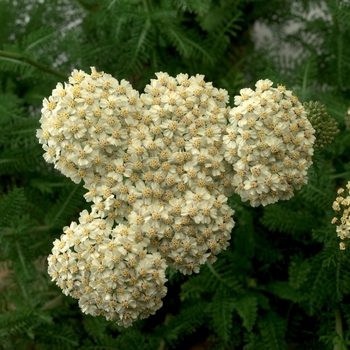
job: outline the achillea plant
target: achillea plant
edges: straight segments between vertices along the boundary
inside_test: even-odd
[[[111,76],[92,67],[90,74],[75,69],[66,85],[58,84],[49,98],[44,100],[37,136],[45,151],[44,159],[78,184],[82,179],[88,192],[83,196],[91,204],[91,212],[85,210],[80,213],[79,224],[75,222],[63,229],[64,234],[54,242],[54,248],[48,258],[50,276],[65,294],[77,299],[83,312],[94,316],[103,315],[108,320],[117,320],[119,325],[130,326],[138,317],[147,318],[162,306],[162,298],[166,295],[165,270],[168,265],[185,274],[198,273],[201,265],[207,261],[213,263],[219,253],[227,248],[234,223],[232,216],[235,212],[227,205],[228,197],[234,191],[240,194],[243,201],[250,200],[251,206],[264,205],[287,199],[307,181],[306,171],[311,162],[314,129],[306,118],[304,109],[295,96],[283,87],[273,88],[271,80],[259,80],[256,84],[257,90],[241,89],[241,95],[235,97],[236,107],[231,110],[226,105],[229,99],[226,90],[215,88],[200,75],[193,77],[183,74],[172,77],[160,71],[140,96],[125,79],[120,82]]]
[[[90,213],[85,210],[80,214],[79,222],[64,228],[64,234],[55,243],[49,259],[49,274],[64,293],[78,299],[83,312],[96,316],[102,314],[109,320],[118,319],[120,325],[129,326],[138,316],[147,317],[161,307],[166,291],[165,269],[168,264],[186,274],[199,271],[200,266],[208,260],[213,263],[221,250],[226,249],[234,223],[232,216],[234,212],[227,204],[224,187],[219,180],[226,176],[229,168],[223,159],[222,135],[227,124],[228,110],[226,106],[228,99],[226,90],[214,88],[203,80],[204,76],[189,77],[183,73],[174,78],[165,73],[156,73],[158,78],[151,81],[141,96],[124,79],[120,83],[109,75],[92,69],[91,75],[74,69],[67,85],[58,84],[49,98],[45,100],[37,136],[45,151],[44,158],[77,184],[82,180],[87,191],[85,199],[93,202]]]
[[[53,1],[4,0],[0,2],[1,31],[0,40],[0,211],[0,345],[7,349],[53,349],[104,348],[158,350],[186,349],[199,345],[217,349],[347,349],[350,330],[349,249],[340,250],[338,233],[346,206],[340,205],[336,226],[331,224],[335,197],[348,198],[347,189],[335,196],[338,188],[350,178],[349,139],[350,21],[350,7],[346,1],[307,1],[179,0]],[[272,39],[255,46],[253,40],[257,21],[272,29]],[[284,111],[291,119],[281,126],[282,100],[293,105]],[[309,142],[309,151],[298,149],[288,135],[304,144]],[[265,107],[268,118],[252,113],[250,104],[261,113]],[[296,55],[281,55],[286,43]],[[305,109],[299,117],[292,111],[301,103]],[[88,70],[91,65],[111,74]],[[346,216],[339,232],[346,234]],[[305,161],[304,170],[291,169]],[[40,117],[43,97],[47,96],[43,113]],[[69,78],[72,67],[79,67]]]

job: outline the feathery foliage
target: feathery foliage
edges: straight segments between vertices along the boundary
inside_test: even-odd
[[[350,132],[345,119],[350,102],[350,6],[347,1],[280,0],[170,0],[51,0],[47,1],[3,0],[0,4],[0,173],[0,344],[3,349],[125,349],[160,350],[204,348],[213,349],[275,350],[282,349],[347,349],[350,336],[350,286],[349,251],[339,251],[339,239],[331,222],[334,213],[331,207],[338,189],[350,181]],[[235,194],[227,201],[235,211],[231,243],[214,264],[204,264],[199,274],[184,277],[173,269],[167,269],[168,293],[159,312],[147,319],[136,322],[132,328],[125,329],[100,317],[95,318],[82,314],[75,300],[64,296],[48,276],[46,259],[52,248],[52,242],[62,234],[62,228],[78,218],[80,211],[88,207],[83,199],[84,189],[72,183],[44,161],[36,136],[43,99],[49,95],[58,82],[64,82],[73,69],[89,70],[92,65],[120,79],[128,79],[140,92],[156,72],[202,74],[217,87],[227,89],[234,105],[233,97],[244,87],[253,87],[258,79],[268,78],[293,90],[301,102],[320,101],[329,116],[337,121],[339,130],[331,144],[317,150],[313,156],[313,165],[308,171],[309,182],[289,200],[264,207],[252,208]],[[259,47],[252,42],[256,22],[272,29],[272,39],[265,39]]]

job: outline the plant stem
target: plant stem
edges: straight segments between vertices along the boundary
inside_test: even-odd
[[[37,232],[47,232],[51,230],[52,228],[53,227],[48,225],[44,225],[42,226],[36,226],[31,228],[30,230],[26,231],[26,234],[31,234]],[[6,228],[1,231],[1,232],[3,236],[12,236],[16,231],[16,229],[10,228]]]
[[[347,178],[349,176],[349,172],[348,171],[346,172],[341,173],[337,174],[331,175],[330,176],[331,179],[342,178]]]
[[[211,264],[207,261],[206,264],[209,269],[214,276],[222,283],[225,285],[226,285],[225,281],[224,281]]]
[[[42,306],[41,310],[47,310],[57,308],[60,304],[61,306],[62,298],[62,294],[60,294],[53,299],[48,302],[44,305]]]
[[[335,310],[335,328],[336,332],[342,340],[343,338],[343,332],[342,319],[340,310],[339,308]],[[341,350],[340,345],[336,344],[335,344],[333,349],[336,350]]]
[[[24,62],[37,68],[40,70],[44,71],[51,74],[64,79],[65,80],[67,80],[67,75],[63,73],[53,69],[44,64],[43,64],[23,55],[18,53],[11,52],[0,50],[0,56],[13,60],[21,62]]]
[[[166,346],[165,340],[162,338],[160,341],[160,343],[158,349],[159,350],[164,350],[165,348],[165,344]]]
[[[99,10],[99,6],[98,3],[90,5],[85,4],[80,0],[75,0],[75,1],[79,7],[83,9],[85,11],[93,12],[97,12]]]

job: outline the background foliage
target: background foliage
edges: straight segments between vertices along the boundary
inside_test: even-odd
[[[0,343],[3,349],[242,349],[348,349],[350,332],[350,252],[339,250],[335,229],[330,223],[333,213],[331,207],[338,188],[350,180],[350,124],[345,118],[350,99],[350,4],[344,0],[309,1],[305,0],[100,0],[15,0],[0,0],[0,277]],[[73,68],[89,71],[90,65],[110,73],[118,79],[127,79],[140,91],[156,72],[202,74],[217,87],[226,88],[232,97],[243,87],[253,87],[256,80],[268,78],[293,90],[302,102],[317,100],[325,104],[329,114],[337,120],[341,131],[331,145],[315,153],[313,166],[309,171],[309,183],[289,201],[254,209],[234,195],[229,202],[236,212],[231,244],[214,265],[204,265],[199,275],[185,276],[168,269],[168,294],[157,314],[126,329],[107,321],[82,314],[75,300],[64,296],[47,275],[46,257],[50,253],[54,239],[61,235],[62,227],[77,219],[84,205],[82,188],[59,174],[43,160],[41,147],[35,137],[43,98],[49,96],[57,83],[65,81]],[[253,25],[258,20],[273,29],[274,38],[258,48],[254,47],[251,36]],[[286,58],[279,52],[286,42],[296,54]],[[291,22],[299,24],[292,34],[288,29]],[[316,15],[314,8],[321,8],[322,16]]]

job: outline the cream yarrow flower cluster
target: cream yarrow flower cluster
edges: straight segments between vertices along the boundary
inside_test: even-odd
[[[166,263],[159,253],[147,253],[147,241],[137,241],[135,235],[122,225],[112,229],[113,221],[101,219],[85,210],[80,214],[79,223],[73,222],[70,226],[63,229],[64,233],[60,238],[55,240],[52,254],[48,256],[49,266],[48,271],[53,280],[62,289],[63,293],[79,300],[79,305],[83,312],[94,316],[103,315],[108,320],[116,320],[118,324],[127,327],[131,325],[138,317],[145,318],[152,314],[162,306],[161,298],[166,295],[165,276]]]
[[[336,214],[341,214],[341,218],[335,217],[332,219],[332,224],[337,224],[336,228],[337,236],[343,241],[340,244],[340,249],[345,250],[347,245],[346,243],[350,237],[350,181],[346,184],[347,194],[345,188],[340,188],[337,193],[338,195],[336,199],[333,203],[332,207]]]
[[[150,236],[152,249],[159,251],[173,267],[186,274],[199,271],[200,266],[208,259],[213,262],[219,252],[227,247],[234,222],[232,218],[233,212],[227,204],[227,198],[224,194],[224,189],[219,180],[226,175],[227,169],[224,164],[221,136],[225,129],[229,111],[226,107],[228,96],[226,90],[213,88],[212,84],[204,81],[204,76],[200,75],[190,77],[186,74],[180,74],[175,78],[165,73],[157,73],[157,79],[152,79],[141,98],[144,104],[145,113],[144,120],[151,133],[152,141],[158,148],[151,152],[151,158],[147,161],[139,159],[148,165],[142,185],[153,191],[153,200],[151,205],[146,201],[139,201],[132,215],[144,221],[141,229]]]
[[[49,257],[49,273],[66,294],[77,298],[83,311],[95,315],[103,314],[108,319],[117,319],[120,325],[129,326],[138,316],[147,317],[161,307],[161,299],[165,294],[165,269],[168,264],[186,274],[199,271],[200,266],[207,260],[213,262],[219,252],[227,247],[234,222],[232,218],[233,210],[227,205],[226,188],[222,183],[225,178],[234,176],[225,159],[221,136],[226,128],[229,111],[226,107],[228,98],[226,90],[213,88],[200,74],[192,78],[182,73],[174,78],[165,73],[157,73],[157,79],[151,81],[141,96],[123,79],[120,83],[110,75],[92,69],[91,75],[74,69],[67,85],[58,84],[52,95],[45,100],[37,136],[45,151],[44,158],[55,165],[57,169],[77,183],[83,180],[87,192],[84,196],[87,201],[92,203],[91,212],[83,211],[77,223],[65,228],[60,240],[55,241],[52,253]]]
[[[232,183],[235,192],[239,194],[243,201],[249,201],[252,206],[264,205],[291,198],[294,190],[300,189],[302,185],[307,183],[307,169],[312,164],[313,146],[315,139],[315,131],[306,117],[305,109],[294,94],[283,86],[273,88],[270,79],[257,81],[255,90],[248,88],[240,89],[240,95],[235,97],[235,107],[230,110],[230,123],[226,129],[226,133],[223,137],[224,154],[226,161],[231,164],[234,172]]]
[[[66,294],[79,299],[79,304],[83,312],[95,315],[103,314],[107,319],[116,319],[120,325],[129,326],[138,317],[147,317],[161,307],[161,299],[166,294],[165,281],[165,260],[156,252],[148,253],[146,249],[149,241],[138,232],[131,229],[125,219],[130,211],[135,186],[131,181],[134,171],[131,154],[127,153],[130,142],[131,130],[139,124],[142,104],[137,93],[125,79],[119,82],[109,74],[99,73],[93,67],[91,75],[75,70],[66,85],[58,84],[51,97],[44,101],[44,106],[42,110],[41,127],[37,135],[45,151],[44,158],[49,162],[54,163],[57,169],[78,184],[82,179],[88,191],[85,196],[86,200],[93,202],[91,213],[82,212],[78,224],[72,223],[70,228],[65,228],[61,240],[55,241],[52,253],[49,257],[49,273]]]
[[[119,173],[115,174],[116,167],[120,164],[115,156],[116,152],[120,154],[127,149],[129,137],[129,129],[138,125],[137,117],[140,112],[141,106],[137,91],[131,88],[131,84],[122,79],[120,83],[109,74],[99,73],[93,68],[90,76],[82,71],[74,70],[68,84],[58,84],[49,99],[44,99],[41,120],[40,118],[41,128],[37,132],[37,136],[45,151],[44,157],[47,162],[55,164],[55,168],[78,184],[83,179],[86,185],[96,183],[96,177],[100,176],[105,183],[112,173],[115,181],[129,174],[129,168],[119,169]]]

